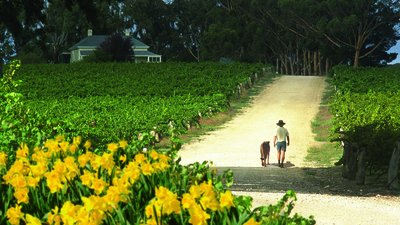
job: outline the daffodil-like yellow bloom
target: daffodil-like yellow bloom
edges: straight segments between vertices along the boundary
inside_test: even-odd
[[[4,169],[7,163],[7,157],[8,157],[6,153],[4,152],[0,152],[0,169],[1,169],[3,165]]]
[[[141,168],[142,172],[143,175],[150,176],[154,171],[154,169],[151,164],[147,163],[143,163],[140,168]]]
[[[92,180],[96,177],[91,173],[89,172],[91,171],[84,170],[84,175],[81,175],[80,178],[82,182],[82,184],[88,186],[86,187],[90,187],[92,184]]]
[[[86,149],[87,150],[90,148],[91,144],[91,142],[87,140],[84,145],[84,146]]]
[[[26,177],[19,174],[15,174],[11,180],[10,183],[13,187],[17,189],[18,188],[23,188],[27,187]]]
[[[127,141],[123,140],[122,139],[119,143],[119,147],[125,150],[127,145]]]
[[[117,210],[119,202],[122,200],[120,192],[118,188],[119,187],[111,186],[108,189],[106,194],[103,198],[107,204],[107,211],[112,213],[115,210]],[[126,202],[125,200],[124,202]]]
[[[76,154],[75,153],[78,149],[78,145],[77,144],[73,144],[69,146],[69,150],[72,154]]]
[[[17,150],[16,155],[17,158],[26,158],[29,154],[29,149],[27,148],[23,148],[25,149],[21,149]]]
[[[214,211],[217,211],[219,207],[219,203],[216,198],[216,193],[214,191],[210,191],[205,193],[204,193],[200,200],[200,203],[204,209],[210,209]]]
[[[158,156],[159,158],[159,162],[165,162],[166,163],[172,160],[170,157],[163,154],[159,154]]]
[[[94,189],[95,193],[95,194],[100,195],[104,190],[105,192],[105,190],[108,185],[102,178],[98,179],[99,178],[94,178],[92,179],[92,183],[90,187],[90,188]]]
[[[207,225],[207,219],[211,218],[210,217],[210,215],[205,212],[198,204],[193,204],[189,209],[189,213],[191,217],[188,222],[194,225]]]
[[[182,207],[183,209],[187,209],[191,207],[194,204],[196,204],[196,200],[195,199],[192,195],[188,193],[184,193],[182,199]]]
[[[80,167],[82,168],[86,166],[87,162],[91,160],[93,156],[94,155],[90,152],[85,153],[87,154],[83,154],[78,157],[79,168]]]
[[[14,195],[14,196],[17,200],[18,204],[20,204],[22,202],[26,204],[29,204],[29,199],[28,192],[29,194],[29,189],[25,187],[26,188],[19,188],[15,190]]]
[[[191,186],[189,190],[189,192],[193,197],[193,198],[197,199],[200,198],[200,191],[201,191],[199,186],[197,185],[197,181],[196,184]]]
[[[40,219],[39,219],[35,217],[30,215],[31,214],[26,214],[26,219],[27,223],[25,224],[30,225],[40,225],[42,224]]]
[[[125,176],[129,177],[129,181],[132,183],[140,179],[141,170],[140,169],[136,162],[129,162],[129,164],[124,168],[123,172],[124,176]]]
[[[118,147],[118,144],[116,143],[111,143],[107,145],[107,148],[112,154],[117,151]]]
[[[59,136],[55,136],[57,137],[55,138],[57,142],[62,142],[65,138],[65,136],[63,135],[57,135]]]
[[[159,158],[159,154],[153,149],[150,154],[151,155],[149,156],[155,160],[157,160]]]
[[[20,219],[23,218],[24,214],[21,211],[21,205],[20,207],[17,203],[15,206],[16,207],[12,207],[7,210],[7,216],[8,220],[11,225],[19,225],[20,223]]]
[[[261,222],[257,222],[253,219],[255,218],[251,218],[250,220],[243,224],[244,225],[261,225]]]
[[[125,163],[126,161],[126,155],[121,155],[119,159],[121,161],[123,162],[121,163]]]
[[[73,144],[78,145],[81,143],[81,136],[76,136],[78,137],[73,137]]]
[[[75,223],[76,221],[76,216],[75,205],[73,205],[70,201],[66,201],[62,207],[60,211],[62,222],[65,224],[71,224],[71,225]]]
[[[60,225],[61,223],[61,215],[57,215],[59,211],[59,209],[56,205],[55,209],[52,209],[53,215],[50,211],[48,214],[48,220],[47,220],[49,224],[53,224],[54,221],[54,225]]]
[[[234,203],[233,202],[234,198],[229,190],[228,189],[225,193],[221,193],[220,202],[220,208],[225,207],[229,210],[231,207],[235,207]]]
[[[84,203],[85,210],[88,212],[97,211],[104,213],[107,209],[107,204],[105,200],[101,197],[93,195],[88,198],[84,197],[82,197],[82,200]]]
[[[147,158],[146,159],[145,155],[140,153],[140,154],[135,155],[135,161],[139,164],[143,163]]]

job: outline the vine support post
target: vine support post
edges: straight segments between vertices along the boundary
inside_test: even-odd
[[[388,173],[388,189],[391,190],[398,190],[398,172],[399,166],[400,148],[400,142],[397,141],[395,144],[394,151],[393,151],[389,166]]]
[[[361,147],[358,161],[358,169],[357,173],[356,178],[357,185],[364,185],[365,183],[365,179],[366,161],[366,149]]]

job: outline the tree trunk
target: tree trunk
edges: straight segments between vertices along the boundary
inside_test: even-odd
[[[399,165],[400,147],[400,142],[396,142],[395,145],[394,151],[393,151],[389,166],[388,175],[388,189],[391,190],[398,190],[398,173]]]
[[[330,59],[326,58],[326,64],[325,67],[326,65],[325,71],[326,69],[326,75],[328,75],[329,67],[329,60]]]
[[[312,75],[316,76],[318,72],[317,65],[317,52],[314,52],[314,74]]]
[[[306,55],[306,51],[307,50],[303,49],[303,66],[302,75],[306,75],[306,62],[307,64]]]
[[[352,142],[351,150],[348,158],[348,162],[349,166],[348,165],[349,171],[349,180],[354,180],[356,179],[357,169],[357,157],[359,153],[359,148],[357,144],[353,143]]]
[[[308,75],[311,75],[311,54],[309,50],[308,51]]]
[[[357,68],[356,67],[358,66],[360,54],[360,49],[356,49],[354,62],[353,67]]]
[[[319,72],[319,76],[322,76],[322,64],[321,66],[322,62],[321,56],[321,52],[322,51],[318,50],[318,58]]]

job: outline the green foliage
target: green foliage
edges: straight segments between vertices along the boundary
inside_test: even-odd
[[[112,60],[112,55],[108,54],[105,52],[99,49],[98,49],[94,51],[94,54],[83,57],[81,61],[78,62],[82,62],[93,63],[107,62],[111,62]]]
[[[332,79],[332,83],[340,91],[333,96],[334,102],[328,105],[333,115],[331,141],[337,141],[354,142],[367,149],[367,161],[379,165],[388,165],[394,143],[400,140],[400,107],[398,103],[400,102],[400,91],[398,91],[400,86],[398,70],[391,68],[356,68],[340,66],[335,68],[335,74]]]
[[[154,64],[104,63],[75,63],[59,65],[22,66],[16,76],[25,82],[13,90],[24,93],[23,101],[30,111],[47,118],[52,118],[54,124],[58,126],[58,121],[68,121],[64,131],[68,133],[68,138],[78,135],[91,140],[99,145],[93,147],[101,147],[108,143],[122,139],[131,140],[136,140],[139,134],[154,131],[163,136],[169,136],[171,125],[178,133],[184,133],[189,125],[199,124],[200,114],[205,117],[225,110],[229,104],[227,97],[234,96],[233,90],[237,88],[237,84],[244,81],[255,72],[259,72],[263,65],[207,63],[203,64],[170,63]]]
[[[391,67],[387,68],[367,67],[361,67],[353,68],[355,67],[346,66],[340,65],[342,66],[335,66],[332,72],[337,75],[332,75],[332,85],[336,86],[337,89],[343,92],[361,93],[376,92],[394,92],[400,89],[400,70]]]
[[[281,224],[299,224],[310,225],[317,224],[312,215],[307,219],[301,216],[296,213],[291,217],[289,216],[294,207],[294,202],[298,199],[293,191],[289,190],[276,205],[262,206],[253,210],[256,212],[256,218],[259,218],[262,222],[262,224],[270,225]]]
[[[186,95],[199,96],[218,94],[223,94],[229,98],[234,96],[232,90],[236,89],[237,84],[243,82],[255,72],[260,74],[264,64],[251,64],[241,63],[229,64],[213,63],[169,63],[147,64],[114,63],[78,64],[41,65],[39,66],[31,65],[21,66],[16,78],[25,81],[18,88],[18,92],[23,94],[26,100],[36,100],[63,99],[72,97],[107,96],[148,96],[168,97],[176,95]]]
[[[61,131],[63,123],[56,120],[56,118],[52,118],[29,109],[22,100],[23,95],[12,91],[14,89],[18,87],[22,82],[21,80],[15,81],[14,79],[15,73],[20,67],[21,61],[15,59],[10,65],[8,73],[5,73],[1,81],[0,94],[0,106],[1,112],[0,116],[1,120],[0,137],[0,150],[13,152],[19,147],[19,143],[23,142],[31,146],[36,146],[41,143],[48,137],[54,136],[54,131]]]

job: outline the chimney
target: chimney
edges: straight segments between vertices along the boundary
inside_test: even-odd
[[[128,30],[126,30],[125,33],[126,36],[130,36],[130,31]]]
[[[88,29],[88,37],[91,36],[92,36],[92,29]]]

